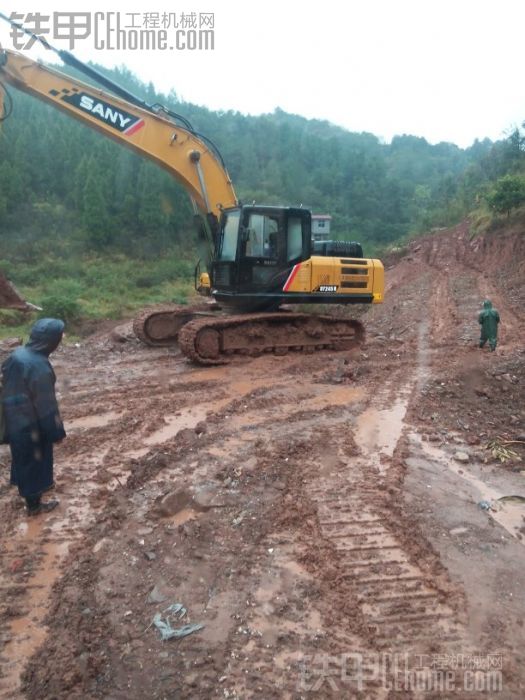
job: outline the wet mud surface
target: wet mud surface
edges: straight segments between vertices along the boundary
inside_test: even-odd
[[[525,692],[523,653],[525,506],[516,496],[525,496],[523,278],[518,233],[499,242],[498,267],[492,266],[494,243],[471,242],[465,226],[413,244],[408,255],[387,268],[387,301],[362,315],[368,343],[360,350],[236,359],[227,366],[203,368],[190,365],[176,349],[144,347],[125,332],[100,332],[77,347],[62,348],[53,358],[68,437],[56,450],[57,510],[29,521],[17,493],[8,487],[8,452],[2,447],[0,582],[0,698],[262,698],[343,697],[354,698],[484,697],[521,698]],[[477,349],[477,311],[488,294],[502,315],[500,346],[494,354]],[[453,685],[444,691],[435,678],[427,687],[410,679],[393,688],[393,658],[430,671],[444,665],[453,673]],[[152,619],[177,602],[188,611],[174,626],[197,623],[205,626],[185,637],[162,641]],[[465,686],[465,664],[489,658],[501,666],[501,687],[486,687],[500,678],[480,672],[473,687]],[[497,446],[513,451],[508,461],[500,462]]]

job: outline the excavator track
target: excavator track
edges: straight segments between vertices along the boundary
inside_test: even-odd
[[[349,350],[359,346],[364,340],[364,326],[356,320],[335,319],[329,316],[312,315],[301,313],[278,312],[247,315],[224,316],[216,318],[207,317],[189,321],[181,330],[178,337],[179,346],[183,354],[196,363],[203,365],[215,365],[227,363],[232,356],[239,355],[257,356],[263,353],[285,354],[291,351],[310,353],[326,349],[335,350]]]
[[[157,347],[169,346],[176,343],[180,329],[187,323],[200,316],[214,313],[213,308],[210,304],[203,304],[194,306],[175,305],[160,305],[146,309],[133,321],[133,329],[136,335],[141,341],[150,346]]]

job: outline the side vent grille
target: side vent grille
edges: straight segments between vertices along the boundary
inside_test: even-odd
[[[214,272],[214,285],[219,286],[226,287],[231,285],[230,265],[215,265]]]
[[[349,281],[343,280],[341,284],[342,289],[343,288],[364,289],[368,288],[368,282],[359,282]]]

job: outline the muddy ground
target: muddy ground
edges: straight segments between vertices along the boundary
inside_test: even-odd
[[[226,366],[206,369],[189,365],[175,349],[148,349],[132,339],[119,343],[108,329],[53,355],[68,439],[56,449],[57,511],[29,520],[3,469],[1,483],[0,696],[7,698],[362,698],[475,697],[522,698],[525,694],[524,646],[525,506],[519,499],[497,500],[507,496],[525,496],[524,235],[519,230],[472,242],[466,225],[412,243],[407,255],[388,266],[386,302],[363,315],[368,334],[366,347],[352,352],[241,358]],[[476,314],[488,295],[503,317],[497,352],[478,350]],[[205,625],[184,638],[162,641],[152,619],[176,602],[185,605],[188,614],[172,626],[194,623]],[[8,465],[7,449],[1,448],[0,461]]]

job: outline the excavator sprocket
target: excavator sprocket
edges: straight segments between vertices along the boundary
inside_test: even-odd
[[[349,350],[360,345],[364,339],[364,326],[356,320],[337,319],[333,317],[300,313],[279,312],[202,318],[190,321],[181,329],[178,338],[179,346],[183,354],[196,363],[203,365],[215,365],[228,363],[230,356],[243,355],[257,356],[263,353],[285,354],[290,351],[302,352],[308,354],[321,350]]]
[[[203,304],[195,306],[171,305],[160,305],[146,309],[134,319],[133,328],[136,336],[146,344],[155,347],[169,346],[176,343],[180,329],[190,321],[202,315],[214,314],[210,304]]]

